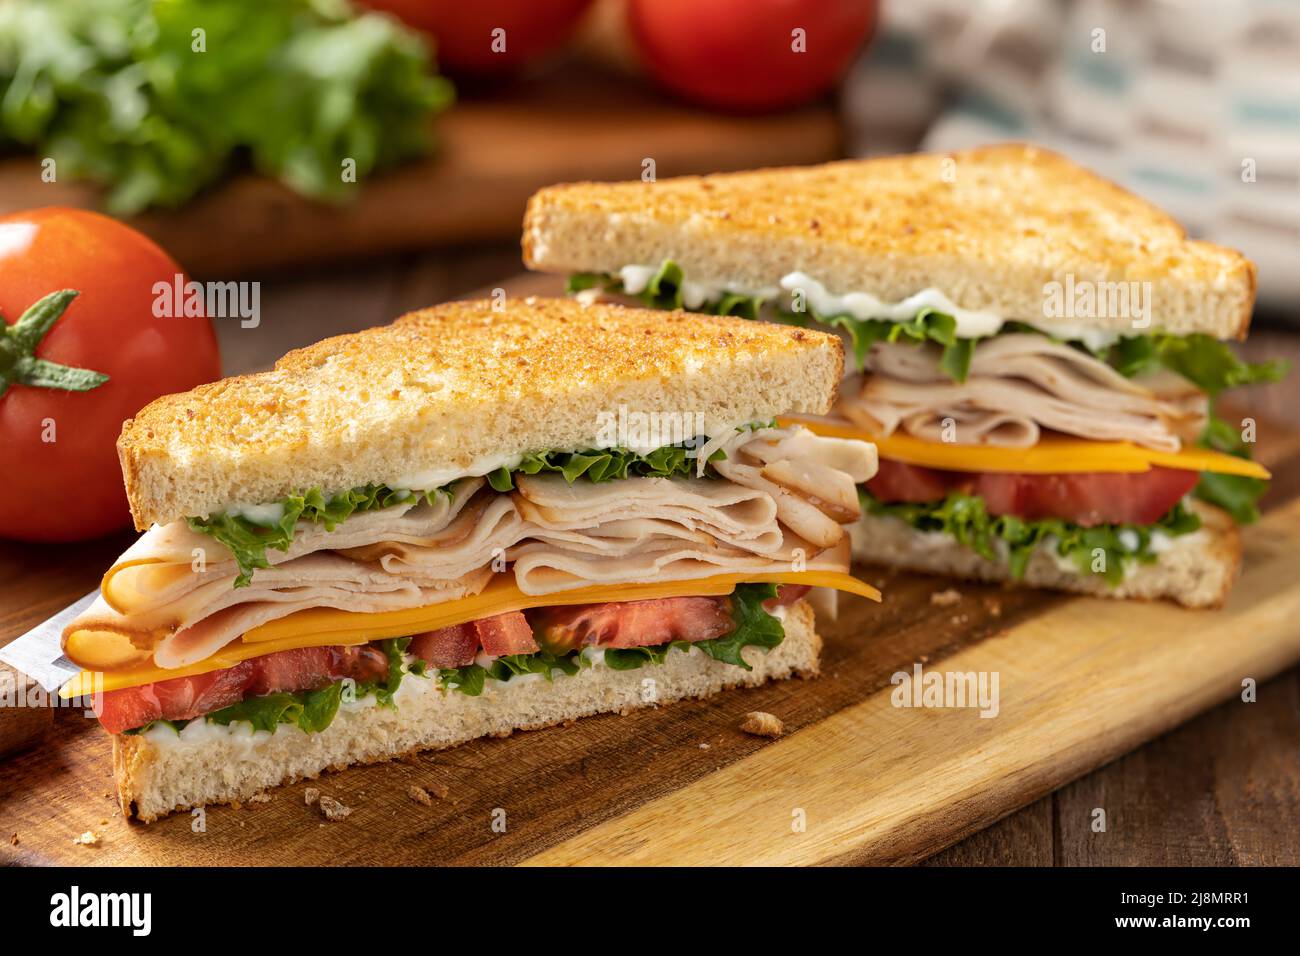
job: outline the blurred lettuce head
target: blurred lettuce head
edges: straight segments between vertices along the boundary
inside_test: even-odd
[[[151,207],[176,207],[243,163],[305,195],[326,200],[344,200],[368,174],[428,153],[434,147],[431,118],[452,103],[452,85],[437,75],[427,39],[384,14],[359,12],[344,0],[8,0],[0,5],[0,148],[32,151],[54,160],[59,174],[92,180],[106,187],[105,207],[115,214],[129,214]]]

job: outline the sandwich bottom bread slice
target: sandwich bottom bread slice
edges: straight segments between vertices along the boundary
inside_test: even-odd
[[[713,695],[729,688],[757,686],[770,680],[817,675],[821,645],[810,604],[802,600],[773,610],[784,634],[774,648],[747,647],[741,652],[749,669],[719,660],[689,643],[648,650],[640,667],[609,652],[588,652],[578,657],[572,672],[499,672],[468,688],[451,684],[447,677],[413,666],[419,659],[408,657],[400,684],[383,704],[373,695],[340,704],[330,725],[317,733],[292,724],[262,733],[245,721],[225,725],[199,720],[180,729],[158,726],[146,733],[114,735],[114,770],[123,813],[150,822],[178,808],[245,800],[271,787],[313,777],[328,769],[389,760],[414,751],[450,747],[484,736],[506,736],[517,730],[534,730],[601,713],[617,713]]]
[[[691,315],[665,318],[645,310],[531,298],[507,304],[452,303],[291,354],[270,371],[159,399],[126,425],[119,443],[131,506],[144,535],[105,572],[97,600],[64,629],[63,650],[83,671],[59,691],[65,697],[90,696],[99,724],[111,737],[123,813],[148,821],[180,808],[247,799],[265,788],[339,768],[597,714],[646,707],[817,671],[819,651],[811,607],[829,608],[837,590],[879,600],[878,591],[851,576],[849,527],[861,516],[857,487],[876,472],[874,446],[777,423],[781,413],[825,414],[832,406],[843,363],[841,342],[827,333]]]

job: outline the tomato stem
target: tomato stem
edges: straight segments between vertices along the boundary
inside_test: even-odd
[[[96,388],[109,380],[108,375],[92,370],[64,365],[35,357],[34,351],[68,306],[80,293],[76,290],[66,289],[48,294],[29,307],[15,323],[5,326],[0,336],[0,397],[14,384],[83,392]]]

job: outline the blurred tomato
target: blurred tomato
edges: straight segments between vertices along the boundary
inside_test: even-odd
[[[155,283],[173,284],[181,268],[151,240],[111,218],[82,210],[45,208],[0,217],[0,310],[9,328],[0,328],[0,443],[4,488],[0,498],[0,536],[33,541],[73,541],[98,536],[125,526],[130,518],[115,446],[123,421],[160,395],[185,390],[221,376],[216,339],[209,319],[201,317],[154,317]],[[60,313],[55,299],[47,303],[53,324],[44,331],[17,322],[32,305],[61,290],[77,290]]]
[[[567,39],[591,0],[364,0],[367,6],[393,13],[409,25],[431,34],[436,40],[436,55],[439,66],[452,73],[487,74],[509,72],[551,50]],[[504,30],[504,35],[493,35],[496,29]]]
[[[712,106],[747,111],[787,107],[804,103],[831,89],[844,73],[869,34],[875,19],[877,0],[629,0],[629,26],[648,69],[663,86],[688,99]]]

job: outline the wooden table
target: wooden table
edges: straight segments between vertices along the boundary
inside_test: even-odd
[[[1107,766],[1080,779],[925,861],[928,865],[1231,864],[1300,864],[1300,829],[1296,795],[1300,787],[1300,671],[1293,670],[1261,686],[1257,704],[1228,703]],[[520,270],[518,253],[513,244],[407,257],[342,271],[267,281],[262,289],[262,321],[258,329],[241,329],[236,321],[217,323],[227,372],[256,368],[286,350],[327,336],[381,323],[407,310],[497,285]],[[57,549],[0,547],[0,565],[12,571],[6,591],[21,590],[28,605],[47,603],[48,614],[59,609],[59,603],[45,596],[69,590],[88,591],[127,536],[84,547],[72,563]],[[1244,392],[1239,398],[1253,414],[1289,419],[1288,411],[1300,398],[1299,377],[1286,384]],[[1261,330],[1244,350],[1250,357],[1288,355],[1300,365],[1300,336]],[[521,293],[554,287],[554,280],[541,277],[510,286]],[[1105,834],[1091,832],[1092,812],[1104,806],[1111,824]]]

